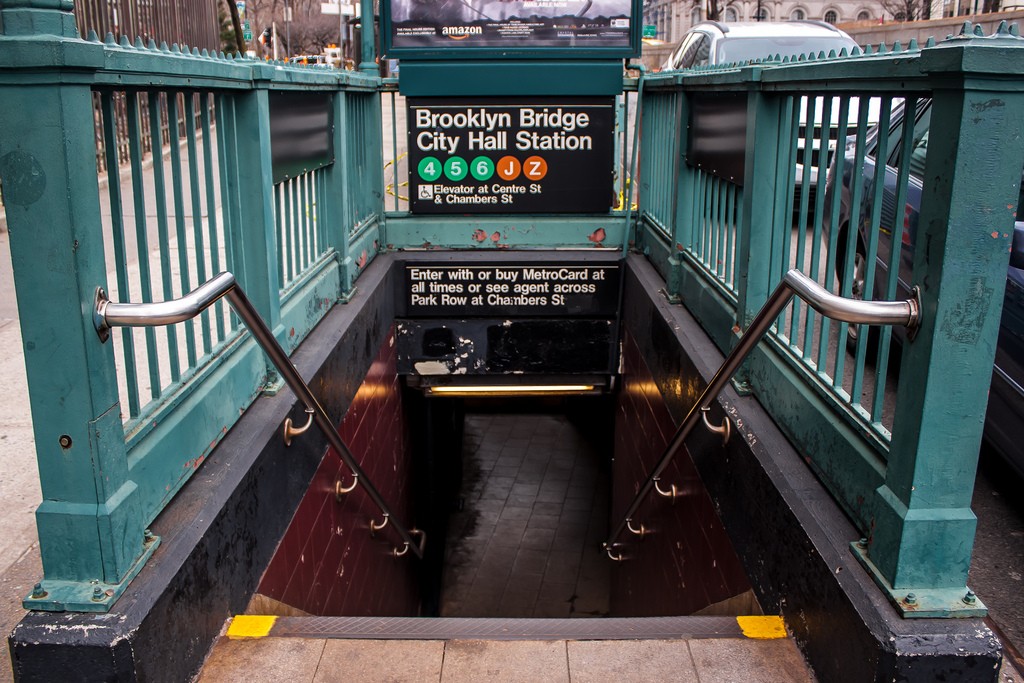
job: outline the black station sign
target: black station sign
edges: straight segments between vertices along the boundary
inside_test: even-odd
[[[570,97],[521,99],[467,98],[408,98],[409,169],[412,213],[424,214],[537,213],[608,213],[613,197],[613,144],[614,100],[606,97]]]
[[[404,310],[406,317],[545,316],[584,316],[591,317],[614,316],[618,306],[619,266],[610,264],[492,264],[442,265],[409,263],[405,265]]]

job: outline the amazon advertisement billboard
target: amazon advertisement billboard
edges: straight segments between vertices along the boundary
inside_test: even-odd
[[[381,7],[385,52],[388,57],[447,58],[500,56],[599,56],[622,58],[638,55],[641,18],[639,0],[383,0]]]

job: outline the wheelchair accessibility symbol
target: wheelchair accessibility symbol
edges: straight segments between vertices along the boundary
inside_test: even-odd
[[[434,189],[432,185],[419,185],[418,188],[418,198],[421,200],[432,200],[434,197]]]

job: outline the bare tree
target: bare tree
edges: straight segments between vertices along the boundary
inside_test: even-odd
[[[238,52],[245,54],[246,49],[239,12],[235,0],[225,0],[230,16]]]
[[[294,54],[319,54],[329,45],[333,44],[337,45],[339,40],[339,20],[336,15],[308,14],[302,14],[294,13],[291,28],[291,35]]]
[[[881,7],[897,21],[913,21],[928,18],[930,8],[930,4],[922,0],[880,0]]]
[[[285,22],[285,0],[246,0],[246,14],[256,34],[260,33],[276,22],[278,39],[283,45],[286,40],[285,36],[290,32],[291,43],[288,50],[291,54],[310,54],[322,52],[323,48],[332,43],[337,43],[339,38],[339,17],[335,15],[325,15],[321,13],[321,0],[288,0],[288,5],[291,9],[292,19],[290,29]]]
[[[698,10],[706,11],[706,15],[705,19],[711,21],[716,21],[721,20],[724,9],[723,4],[718,0],[691,0],[685,7],[688,12],[688,16],[692,16],[695,9]]]

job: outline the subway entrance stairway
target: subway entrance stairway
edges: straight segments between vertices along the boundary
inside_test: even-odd
[[[366,268],[350,301],[331,310],[291,357],[296,370],[314,387],[329,414],[343,416],[336,431],[394,511],[394,520],[382,514],[316,429],[282,440],[283,429],[303,420],[301,403],[286,390],[259,398],[151,526],[162,546],[106,614],[29,612],[11,636],[12,661],[19,680],[46,680],[88,672],[91,679],[185,680],[202,672],[213,680],[257,676],[215,668],[227,664],[273,672],[285,652],[296,651],[314,676],[349,672],[331,653],[355,664],[361,647],[382,667],[378,650],[413,638],[440,675],[457,676],[464,651],[469,681],[491,653],[500,660],[515,651],[531,665],[555,659],[564,678],[591,662],[619,667],[613,655],[590,657],[588,643],[614,640],[606,652],[621,652],[631,670],[668,659],[685,669],[753,660],[762,675],[807,670],[764,663],[774,648],[787,650],[823,680],[874,680],[899,673],[914,681],[973,672],[980,681],[996,675],[999,641],[975,620],[901,619],[848,549],[858,531],[755,398],[727,386],[709,408],[709,424],[733,423],[730,440],[710,429],[697,429],[662,474],[663,496],[649,496],[613,549],[617,562],[594,546],[606,532],[594,505],[609,504],[608,523],[627,506],[723,357],[689,313],[662,296],[664,282],[646,260],[633,254],[621,263],[623,298],[618,336],[616,373],[597,391],[568,400],[562,414],[533,397],[528,411],[487,413],[411,381],[400,372],[410,347],[394,305],[407,271],[403,256],[383,253]],[[470,344],[464,334],[436,334],[422,325],[411,333],[412,348],[433,354],[427,369],[469,350],[501,362],[528,362],[515,326],[499,322],[466,330],[482,343]],[[753,596],[766,615],[784,619],[772,632],[792,638],[747,638],[737,615],[758,617]],[[400,518],[427,534],[420,561],[395,531]],[[499,641],[499,636],[537,643],[544,657]],[[608,256],[560,255],[600,269]],[[716,648],[750,648],[752,653],[705,655]],[[443,592],[445,537],[452,560]],[[594,591],[608,573],[608,599]],[[448,255],[424,252],[417,261],[442,260]],[[565,334],[540,323],[549,340]],[[571,340],[585,352],[592,337]]]
[[[361,656],[383,669],[393,643],[429,644],[430,676],[477,679],[491,671],[580,678],[672,660],[679,677],[751,678],[702,668],[745,658],[708,650],[732,642],[787,643],[822,681],[996,681],[1004,651],[968,578],[977,519],[969,506],[990,386],[1012,265],[1024,263],[1017,208],[1024,146],[1024,38],[1005,21],[987,32],[968,21],[948,39],[654,74],[642,67],[642,1],[621,2],[605,29],[558,28],[549,45],[528,21],[455,36],[403,21],[409,2],[380,2],[381,51],[373,30],[360,37],[358,69],[307,69],[181,44],[181,36],[125,35],[117,25],[83,32],[68,0],[22,0],[0,3],[0,170],[41,494],[35,517],[42,571],[20,596],[24,615],[7,640],[17,680],[183,681],[244,660],[268,676],[278,656],[258,657],[260,644],[305,652],[311,676],[346,674]],[[588,406],[559,412],[535,398],[524,424],[483,426],[458,392],[531,394],[556,388]],[[599,434],[592,475],[563,446],[577,426]],[[780,618],[791,639],[748,638],[739,616]],[[381,77],[376,56],[402,60],[398,79]],[[501,430],[501,450],[484,448],[490,428]],[[759,661],[757,672],[805,671]],[[813,287],[791,302],[793,277]],[[626,655],[592,657],[591,642]],[[367,29],[378,3],[360,0]],[[526,667],[558,661],[542,674]]]
[[[607,532],[611,444],[607,404],[577,399],[575,403],[554,401],[478,403],[465,414],[462,485],[451,508],[438,618],[239,615],[232,619],[208,659],[198,680],[395,681],[679,680],[814,681],[780,617],[759,616],[756,601],[748,594],[690,617],[609,617],[613,565],[599,548]],[[268,601],[256,599],[250,609],[266,607]]]

